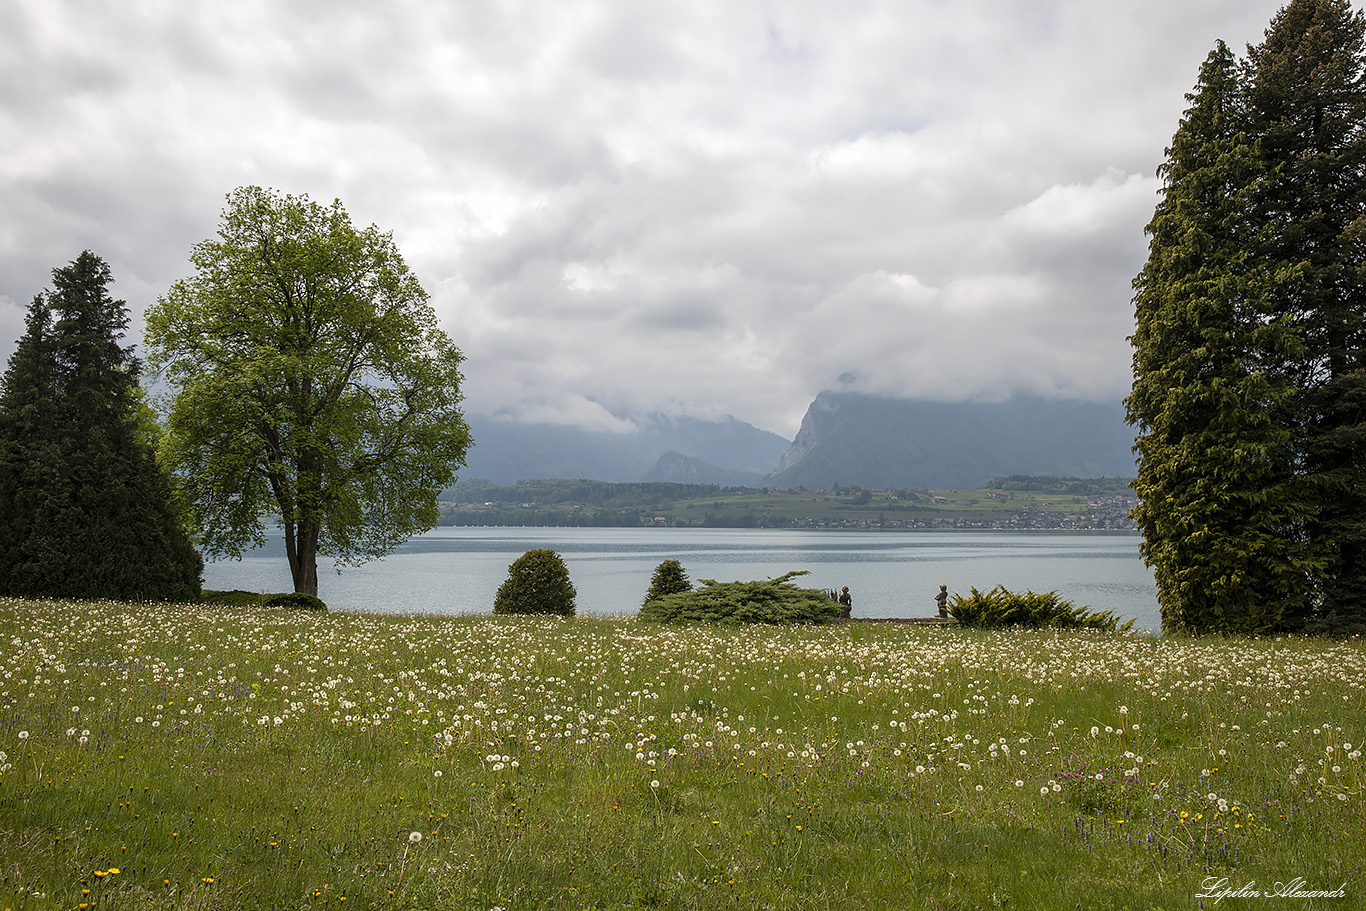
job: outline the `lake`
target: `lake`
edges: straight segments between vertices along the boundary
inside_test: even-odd
[[[848,586],[854,599],[853,616],[877,618],[934,615],[933,598],[942,582],[963,595],[972,587],[985,591],[1000,583],[1011,590],[1056,591],[1069,601],[1136,619],[1135,628],[1160,632],[1160,616],[1152,573],[1140,560],[1138,535],[1007,532],[840,532],[678,528],[545,528],[441,527],[412,538],[387,558],[336,572],[331,560],[319,559],[320,596],[334,609],[455,614],[490,612],[496,591],[512,562],[528,549],[551,548],[562,554],[578,592],[578,611],[595,615],[635,614],[656,566],[665,559],[679,559],[695,584],[704,578],[725,581],[773,578],[793,570],[809,570],[796,584],[821,590]],[[281,538],[236,560],[207,563],[204,576],[206,589],[283,592],[293,589]]]

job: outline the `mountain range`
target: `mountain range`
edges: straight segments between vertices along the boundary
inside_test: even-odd
[[[578,479],[618,482],[655,481],[726,486],[824,489],[838,484],[887,489],[914,488],[947,489],[977,486],[991,478],[1019,474],[1085,477],[1133,477],[1132,430],[1125,424],[1122,403],[1093,403],[1020,396],[1005,401],[952,403],[873,396],[860,393],[825,391],[812,402],[793,442],[732,417],[719,421],[657,415],[635,422],[633,432],[617,433],[556,425],[518,423],[467,415],[475,441],[461,476],[505,484],[534,479]]]
[[[519,423],[467,414],[474,441],[461,476],[506,484],[535,479],[577,479],[617,482],[657,480],[737,486],[759,485],[790,446],[789,440],[731,417],[718,421],[655,414],[635,422],[633,432],[607,432],[562,425]],[[691,473],[690,479],[669,475]]]
[[[1132,436],[1121,402],[1098,403],[1019,396],[1001,402],[945,402],[901,399],[829,391],[820,393],[808,409],[796,439],[767,478],[766,485],[780,489],[795,487],[827,488],[837,484],[881,488],[951,489],[978,486],[989,479],[1017,474],[1068,477],[1133,477]]]

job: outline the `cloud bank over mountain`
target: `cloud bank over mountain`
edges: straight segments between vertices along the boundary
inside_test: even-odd
[[[188,271],[189,246],[212,235],[227,192],[248,183],[345,203],[357,222],[391,230],[467,360],[467,406],[477,414],[633,433],[636,416],[660,413],[743,420],[791,439],[813,397],[849,371],[858,392],[940,399],[1002,399],[1014,394],[1115,401],[1129,388],[1130,281],[1142,263],[1163,154],[1204,56],[1219,37],[1237,48],[1260,39],[1276,0],[1157,0],[1144,4],[995,0],[956,4],[895,0],[738,4],[716,0],[670,5],[609,2],[365,3],[358,0],[243,0],[229,4],[93,4],[67,0],[16,0],[0,27],[0,195],[0,358],[10,355],[29,299],[85,247],[106,258],[135,315]]]

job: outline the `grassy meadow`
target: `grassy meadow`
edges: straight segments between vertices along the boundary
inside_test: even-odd
[[[1366,739],[1366,643],[1299,640],[1181,640],[1082,632],[983,632],[871,623],[812,628],[657,627],[633,620],[383,616],[256,607],[0,601],[0,909],[435,908],[449,909],[748,908],[1215,908],[1218,888],[1289,893],[1272,901],[1223,898],[1218,907],[1366,908],[1366,823],[1362,747]],[[1302,897],[1342,887],[1344,897]]]

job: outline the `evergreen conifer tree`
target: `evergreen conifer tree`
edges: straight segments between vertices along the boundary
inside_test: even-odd
[[[1312,585],[1321,601],[1312,620],[1314,629],[1335,633],[1366,632],[1366,255],[1366,19],[1345,0],[1291,0],[1273,19],[1261,45],[1249,48],[1247,72],[1250,130],[1258,139],[1265,175],[1254,198],[1256,216],[1268,227],[1261,254],[1267,261],[1280,263],[1290,277],[1272,292],[1276,310],[1294,322],[1307,347],[1298,365],[1296,428],[1303,484],[1314,495],[1318,509],[1305,528],[1311,547],[1323,562]]]
[[[26,332],[18,343],[0,387],[0,593],[25,587],[30,552],[42,548],[42,537],[34,530],[51,526],[51,517],[61,512],[64,486],[58,473],[61,460],[57,450],[58,435],[50,419],[55,402],[55,364],[51,351],[51,314],[45,299],[40,295],[32,301],[26,320]]]
[[[650,585],[644,598],[643,603],[668,595],[692,591],[692,583],[680,561],[672,558],[661,562],[653,572]]]
[[[1235,74],[1234,58],[1221,44],[1209,58],[1164,166],[1165,190],[1152,222],[1149,262],[1136,280],[1135,383],[1127,405],[1138,434],[1140,508],[1134,514],[1145,534],[1143,549],[1157,580],[1165,627],[1186,631],[1248,632],[1299,629],[1339,634],[1366,631],[1366,18],[1345,0],[1289,0]]]
[[[173,509],[169,484],[143,434],[138,411],[138,361],[118,342],[129,322],[126,307],[107,293],[112,277],[107,263],[87,250],[68,266],[53,271],[53,290],[35,298],[28,315],[28,325],[0,385],[0,592],[14,595],[135,600],[197,599],[202,565]]]
[[[1272,294],[1287,275],[1256,255],[1265,229],[1251,214],[1249,199],[1261,187],[1261,163],[1246,133],[1244,104],[1235,56],[1221,41],[1207,58],[1163,166],[1164,192],[1148,228],[1151,255],[1135,282],[1134,387],[1126,402],[1130,421],[1139,428],[1135,448],[1140,457],[1135,487],[1142,501],[1134,516],[1144,534],[1142,553],[1154,570],[1165,631],[1174,632],[1264,632],[1298,627],[1309,606],[1299,529],[1307,510],[1294,479],[1294,438],[1287,425],[1295,387],[1282,366],[1300,354],[1293,322],[1270,311]]]

